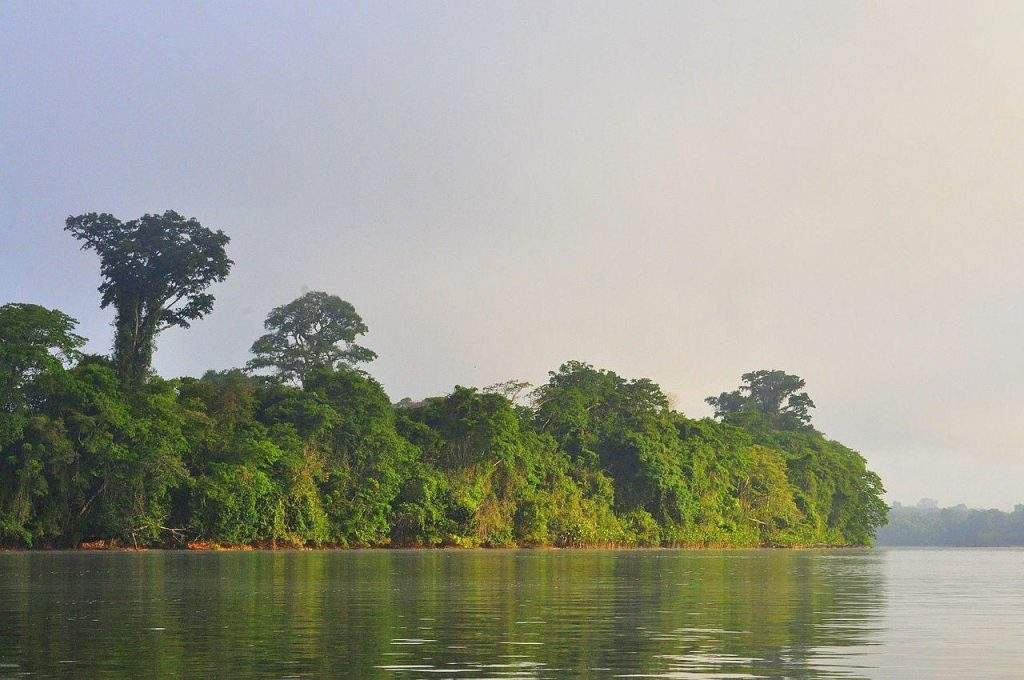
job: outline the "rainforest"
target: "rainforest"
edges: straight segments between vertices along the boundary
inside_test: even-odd
[[[639,547],[845,546],[870,544],[887,515],[881,482],[858,452],[826,437],[812,424],[813,403],[801,378],[781,370],[755,370],[741,376],[737,388],[707,398],[715,417],[692,419],[674,409],[664,391],[649,378],[628,378],[581,361],[565,361],[540,386],[513,380],[482,388],[455,386],[448,395],[394,402],[366,368],[377,355],[359,343],[369,329],[352,305],[333,293],[312,291],[271,311],[245,365],[196,377],[162,379],[150,366],[158,338],[169,327],[186,328],[213,311],[215,299],[208,289],[231,273],[227,235],[172,211],[125,221],[97,212],[67,218],[65,230],[100,259],[100,305],[115,312],[111,354],[84,354],[74,319],[63,311],[22,301],[0,305],[0,546],[11,548],[114,547]]]

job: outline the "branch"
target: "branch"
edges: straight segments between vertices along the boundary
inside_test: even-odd
[[[186,296],[186,292],[183,291],[178,295],[172,301],[168,301],[169,297],[164,300],[161,306],[161,308],[165,310],[169,309],[179,302],[182,298]]]

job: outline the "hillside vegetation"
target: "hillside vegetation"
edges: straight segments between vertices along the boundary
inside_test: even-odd
[[[878,541],[879,545],[904,546],[980,547],[1024,546],[1024,504],[1017,504],[1012,512],[1007,512],[996,509],[976,509],[961,505],[940,508],[932,502],[925,500],[915,506],[908,506],[895,503],[890,511],[887,524],[878,530]]]

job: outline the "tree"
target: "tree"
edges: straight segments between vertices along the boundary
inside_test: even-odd
[[[529,382],[516,379],[510,379],[505,381],[496,383],[486,387],[481,390],[483,392],[501,395],[514,404],[518,402],[523,397],[524,393],[529,392],[534,386]]]
[[[31,414],[17,439],[4,445],[0,463],[0,543],[33,544],[76,545],[81,539],[108,538],[130,543],[156,544],[167,530],[173,491],[187,481],[181,458],[189,444],[184,435],[174,382],[152,380],[130,396],[122,387],[114,369],[105,358],[87,357],[70,370],[49,371],[41,374],[31,383]]]
[[[83,249],[95,250],[100,257],[103,282],[99,288],[102,309],[113,304],[116,311],[115,325],[114,360],[119,378],[129,387],[136,387],[143,382],[150,368],[156,335],[165,329],[176,326],[185,328],[211,311],[215,297],[204,292],[211,284],[225,279],[233,263],[224,252],[229,239],[221,230],[211,231],[194,218],[186,218],[173,211],[167,211],[160,215],[147,214],[135,220],[122,222],[110,214],[90,213],[67,218],[65,230],[83,242]]]
[[[22,436],[31,416],[26,387],[41,377],[54,372],[63,372],[64,365],[82,356],[79,350],[86,340],[73,332],[77,322],[62,312],[27,303],[10,303],[0,306],[0,451],[6,454],[8,445]]]
[[[283,380],[304,382],[315,370],[351,367],[358,363],[372,361],[377,355],[372,351],[355,343],[357,336],[365,334],[369,330],[352,305],[337,296],[319,291],[311,291],[285,305],[273,309],[267,317],[264,326],[268,332],[253,343],[250,351],[256,356],[245,366],[249,372],[272,367]]]
[[[709,397],[704,401],[715,408],[715,417],[735,421],[746,415],[755,414],[768,422],[771,426],[786,429],[796,429],[809,427],[811,418],[809,409],[816,407],[807,393],[801,391],[805,385],[804,379],[780,370],[761,370],[742,374],[743,383],[737,390],[722,393],[717,397]]]
[[[391,513],[405,476],[412,471],[418,451],[397,432],[395,411],[381,385],[363,373],[344,367],[338,370],[318,369],[307,375],[304,390],[333,408],[338,415],[326,436],[322,455],[324,474],[320,488],[329,522],[328,532],[331,543],[352,546],[384,545],[389,538]]]
[[[81,356],[79,349],[86,340],[73,332],[78,321],[58,310],[51,310],[38,305],[25,303],[11,303],[0,306],[0,411],[14,410],[16,398],[25,382],[42,372],[57,369]]]
[[[591,365],[572,360],[549,374],[549,382],[536,390],[536,423],[539,429],[552,435],[577,464],[599,470],[614,481],[615,510],[625,512],[640,509],[662,522],[675,525],[685,524],[694,502],[684,475],[679,440],[667,397],[656,383],[646,378],[627,380],[610,371],[596,369]]]

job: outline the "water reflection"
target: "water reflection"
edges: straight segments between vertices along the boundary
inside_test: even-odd
[[[508,552],[372,551],[368,552],[220,554],[154,553],[134,554],[1,554],[0,564],[0,676],[119,678],[143,673],[153,678],[202,677],[496,678],[639,677],[658,678],[867,677],[857,659],[879,641],[885,596],[884,553],[771,551],[727,552],[650,551],[642,552],[512,551]]]

